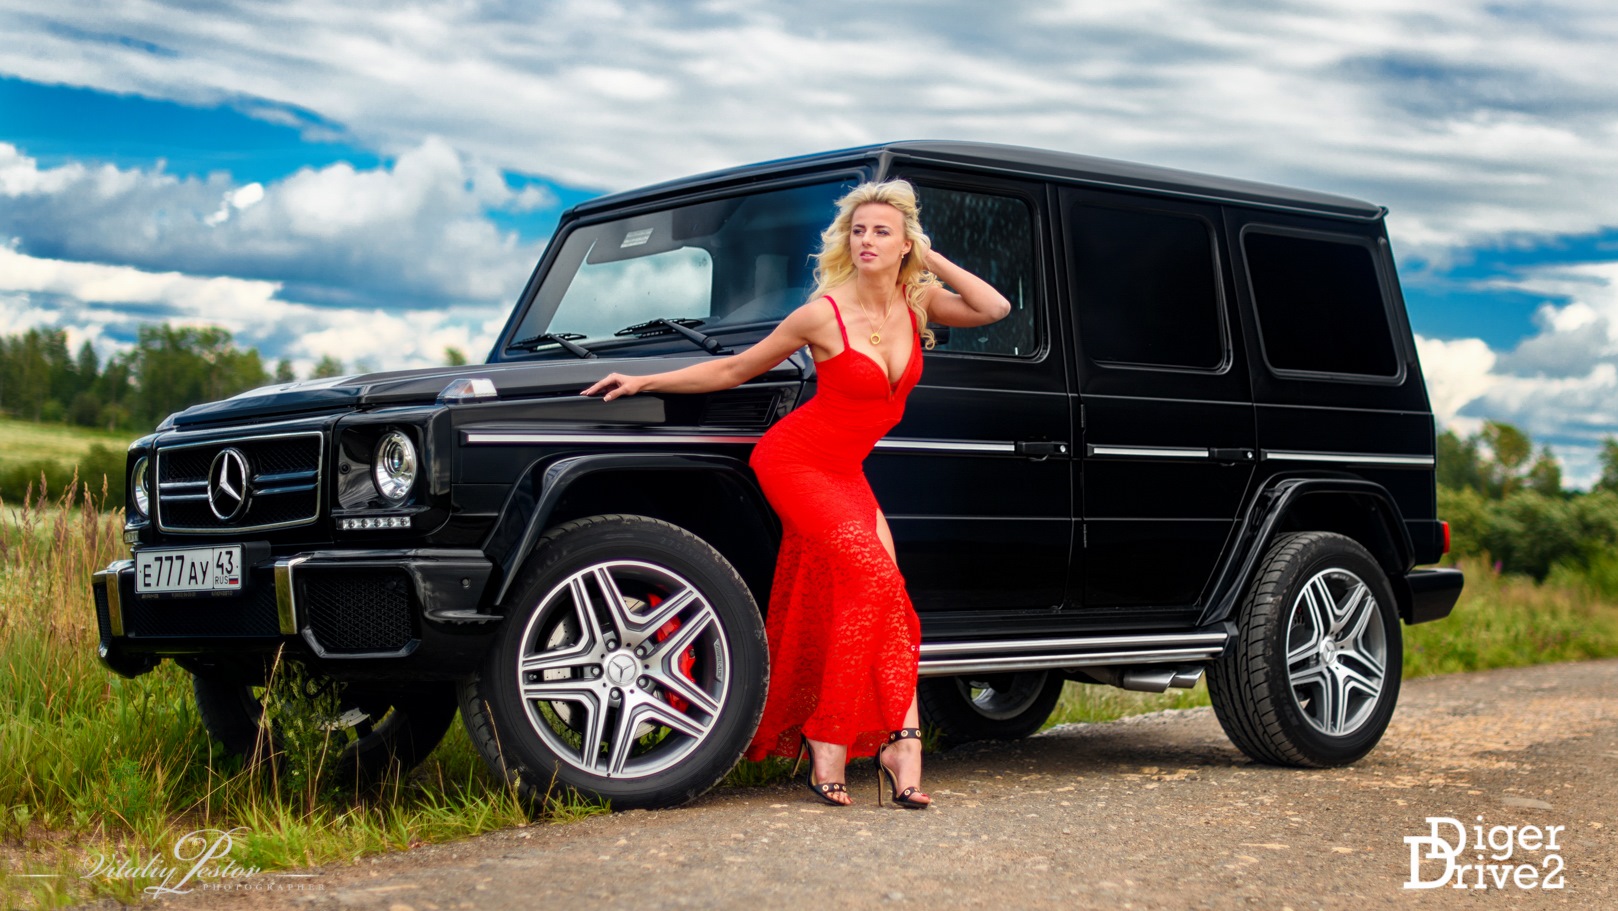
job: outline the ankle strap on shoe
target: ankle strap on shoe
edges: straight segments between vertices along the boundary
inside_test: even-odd
[[[886,742],[890,744],[906,739],[914,739],[921,740],[921,729],[917,728],[903,728],[891,732]]]

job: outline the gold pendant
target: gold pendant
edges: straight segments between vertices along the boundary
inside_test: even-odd
[[[870,340],[873,346],[879,345],[881,341],[881,337],[879,333],[873,332],[870,337]]]

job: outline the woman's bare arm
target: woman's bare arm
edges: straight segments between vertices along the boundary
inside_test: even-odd
[[[928,320],[944,325],[964,328],[984,325],[1000,320],[1009,314],[1011,305],[1003,295],[981,278],[950,261],[936,251],[930,251],[925,263],[927,268],[957,292],[936,286],[927,302]]]
[[[737,386],[777,365],[794,351],[810,342],[810,337],[823,321],[813,305],[805,305],[794,310],[769,335],[747,350],[722,359],[706,361],[673,371],[641,376],[612,373],[583,391],[581,395],[603,394],[604,401],[645,392],[698,393],[717,391]]]

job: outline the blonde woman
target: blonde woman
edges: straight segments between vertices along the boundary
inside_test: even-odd
[[[851,803],[842,775],[848,757],[873,755],[895,805],[922,810],[931,800],[921,789],[921,750],[916,690],[920,629],[895,560],[893,538],[863,472],[863,459],[902,416],[905,400],[921,374],[923,348],[934,345],[928,322],[957,327],[981,326],[1007,316],[1011,304],[987,283],[934,251],[920,224],[915,190],[903,179],[858,185],[839,200],[837,217],[822,234],[812,297],[754,347],[733,356],[647,377],[613,373],[583,392],[611,399],[642,392],[697,393],[727,389],[760,374],[806,345],[818,365],[816,397],[773,426],[756,446],[750,463],[785,528],[766,621],[772,668],[768,700],[748,757],[810,755],[806,784],[822,801],[841,806]]]

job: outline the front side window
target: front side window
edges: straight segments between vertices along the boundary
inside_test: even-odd
[[[583,347],[634,342],[631,328],[659,318],[681,320],[709,334],[774,323],[805,302],[813,286],[812,255],[818,248],[820,232],[835,214],[835,201],[848,185],[841,183],[820,183],[692,204],[579,227],[568,233],[509,346],[544,333],[566,334]]]
[[[1000,291],[1013,305],[1007,318],[982,327],[950,329],[947,341],[941,341],[934,350],[961,353],[1016,356],[1030,356],[1038,350],[1037,299],[1033,245],[1033,215],[1028,203],[1016,197],[921,185],[917,187],[923,225],[936,250]]]
[[[1171,213],[1075,204],[1069,211],[1070,249],[1081,345],[1091,360],[1108,365],[1213,370],[1225,362],[1226,343],[1222,327],[1219,280],[1212,227],[1200,218]]]
[[[1249,229],[1242,239],[1265,358],[1274,370],[1383,377],[1394,377],[1400,371],[1383,294],[1370,247],[1354,239],[1335,240]]]

